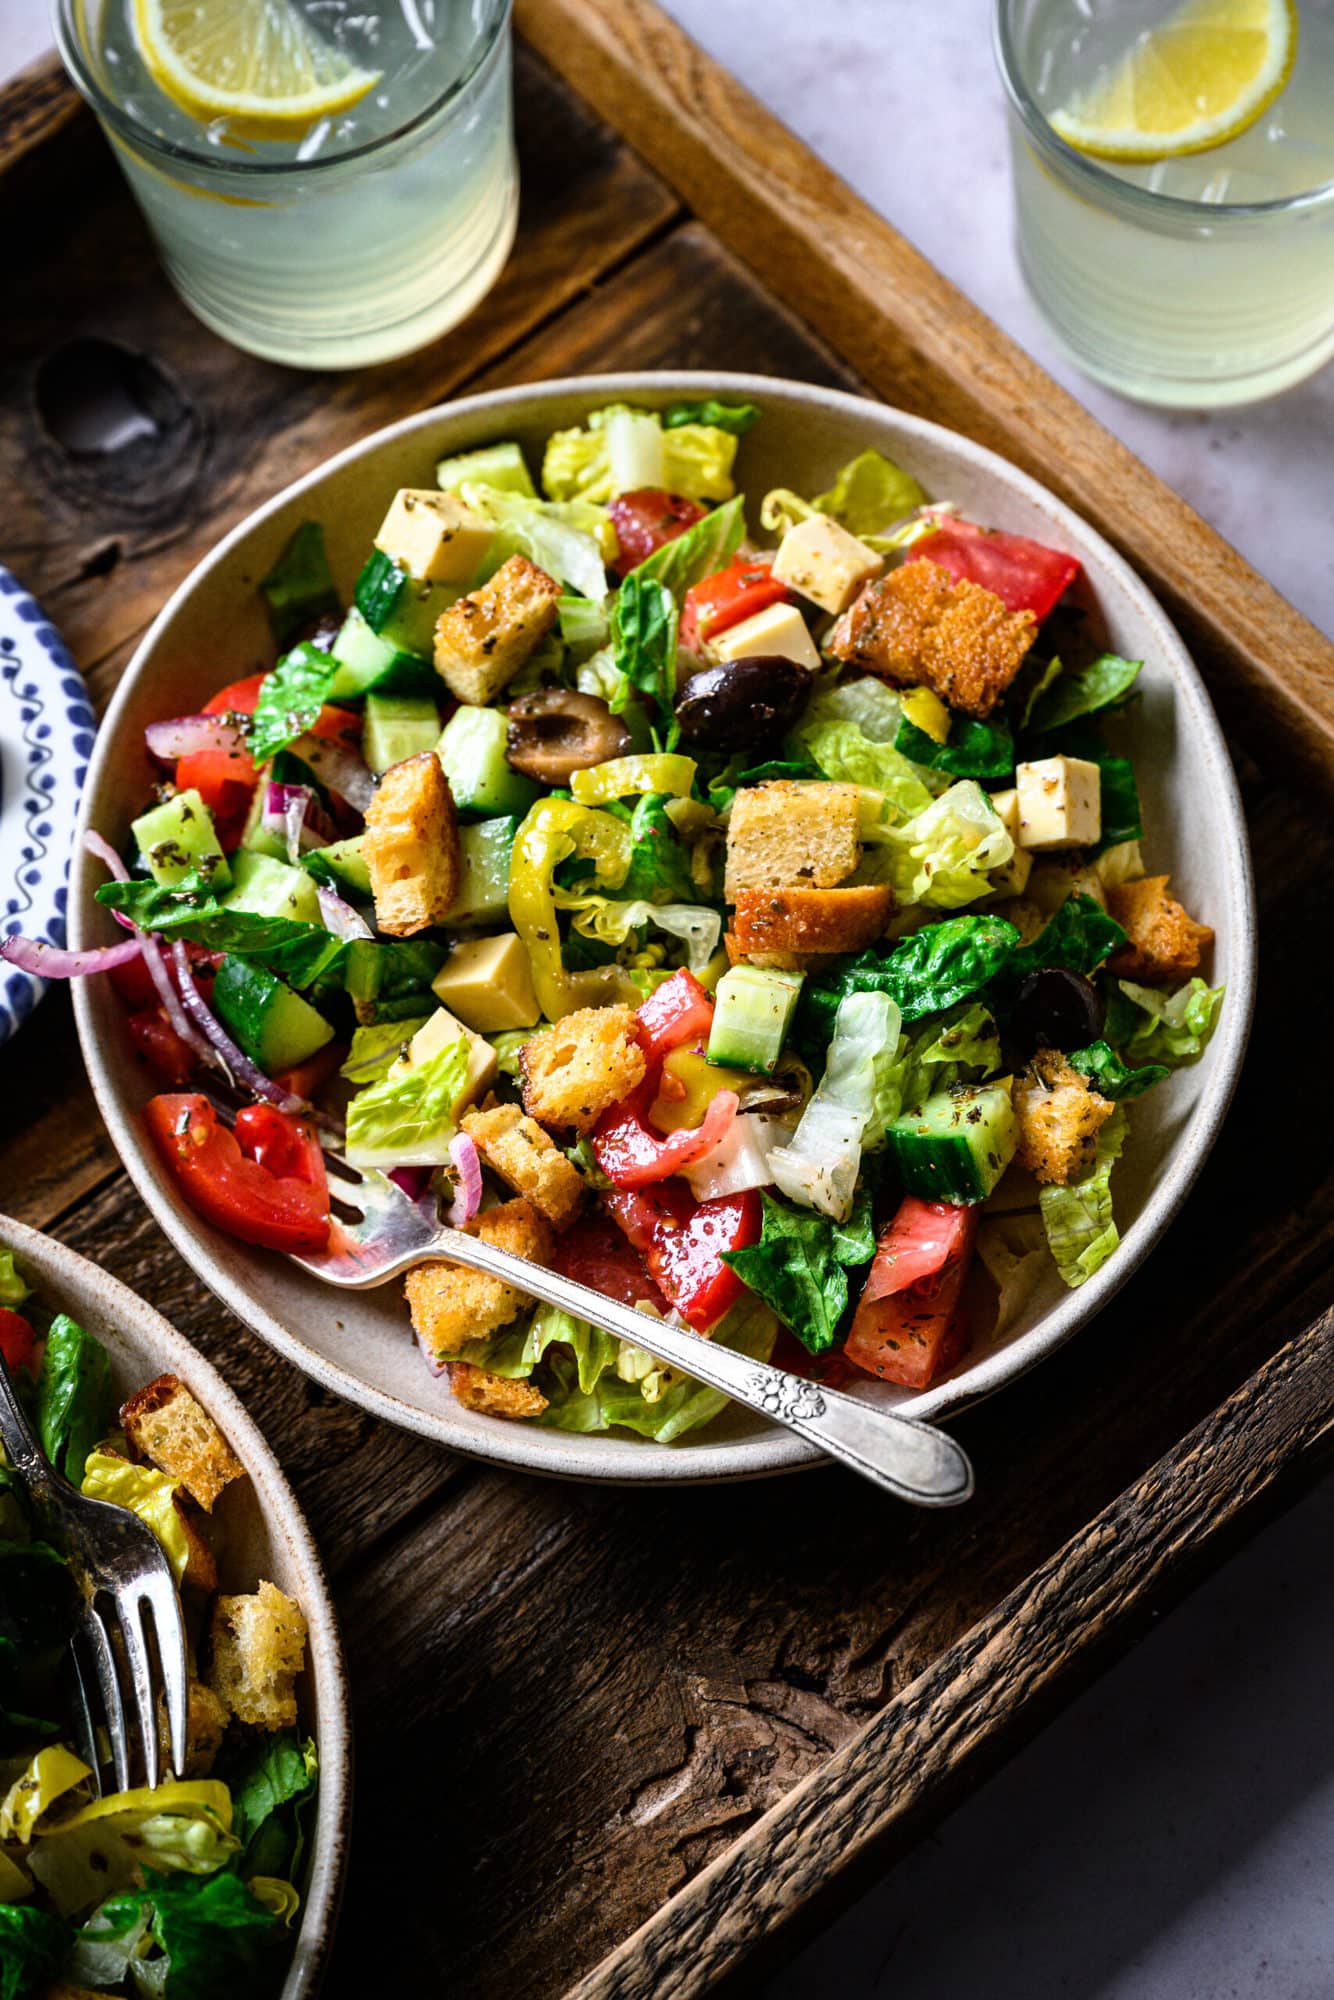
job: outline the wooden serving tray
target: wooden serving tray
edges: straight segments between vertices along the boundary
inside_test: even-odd
[[[1251,1057],[1225,1135],[1167,1240],[1091,1328],[1033,1375],[957,1421],[980,1477],[977,1502],[959,1514],[913,1515],[836,1472],[723,1488],[630,1491],[556,1485],[457,1460],[334,1399],[270,1353],[202,1289],[134,1196],[94,1112],[64,994],[55,991],[0,1059],[0,1205],[67,1239],[143,1292],[220,1364],[282,1454],[329,1566],[344,1625],[357,1708],[359,1791],[350,1888],[334,1989],[452,1990],[473,1999],[688,1995],[753,1980],[761,1949],[784,1951],[1027,1737],[1155,1614],[1334,1459],[1331,1096],[1321,961],[1331,881],[1328,816],[1298,788],[1334,775],[1334,648],[646,0],[519,0],[518,115],[525,199],[518,248],[495,292],[462,329],[419,356],[356,376],[299,375],[231,351],[196,323],[170,292],[105,144],[57,70],[41,65],[0,95],[0,230],[8,261],[0,405],[1,553],[56,618],[103,705],[145,625],[192,563],[259,500],[371,428],[463,390],[609,367],[747,368],[868,390],[982,439],[1042,478],[1127,552],[1179,621],[1226,712],[1246,794],[1262,910],[1262,977]],[[119,450],[96,450],[78,430],[70,385],[108,369],[156,427]]]

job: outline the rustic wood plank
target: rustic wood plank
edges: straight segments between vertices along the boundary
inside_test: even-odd
[[[80,114],[80,100],[56,58],[48,56],[31,65],[9,80],[0,96],[0,178],[9,174],[21,161],[55,141]]]
[[[1263,737],[1283,762],[1325,788],[1334,783],[1334,647],[1236,552],[874,212],[650,0],[517,0],[516,17],[524,37],[663,175],[702,220],[782,297],[799,300],[802,314],[887,400],[966,432],[1028,469],[1079,510],[1135,562],[1177,621],[1225,709],[1245,702],[1248,741]]]

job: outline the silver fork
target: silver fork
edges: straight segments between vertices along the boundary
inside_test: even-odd
[[[361,1172],[325,1149],[331,1197],[357,1219],[336,1227],[333,1250],[314,1256],[294,1255],[292,1260],[326,1282],[348,1290],[376,1287],[417,1264],[438,1260],[455,1262],[497,1277],[523,1293],[557,1307],[651,1353],[661,1361],[789,1429],[897,1497],[927,1507],[957,1506],[971,1497],[975,1485],[970,1462],[961,1447],[941,1430],[811,1382],[612,1300],[584,1285],[440,1222],[433,1196],[414,1201],[378,1171]]]
[[[102,1796],[102,1759],[97,1736],[98,1717],[105,1721],[117,1791],[130,1785],[132,1752],[137,1747],[145,1785],[155,1787],[162,1773],[156,1687],[145,1613],[149,1614],[166,1713],[172,1770],[180,1774],[185,1762],[188,1688],[184,1632],[180,1606],[168,1560],[150,1530],[128,1509],[80,1494],[48,1463],[16,1397],[4,1361],[0,1357],[0,1444],[32,1501],[39,1524],[68,1560],[82,1601],[71,1649],[79,1755],[90,1766],[97,1795]],[[131,1733],[122,1684],[128,1678],[133,1712]]]

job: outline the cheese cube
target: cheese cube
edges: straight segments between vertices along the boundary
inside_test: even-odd
[[[388,1074],[398,1077],[414,1065],[422,1062],[462,1036],[466,1037],[468,1045],[468,1068],[465,1080],[450,1108],[450,1115],[455,1120],[463,1107],[475,1101],[494,1079],[498,1065],[496,1053],[489,1043],[442,1006],[423,1025],[412,1037],[405,1057],[400,1057]]]
[[[723,661],[760,656],[781,657],[814,671],[820,668],[820,657],[800,612],[794,605],[774,605],[731,627],[710,642],[712,652]]]
[[[795,525],[784,537],[773,563],[772,576],[825,610],[837,615],[846,609],[864,583],[881,572],[884,560],[829,516],[817,515]]]
[[[466,584],[474,579],[485,557],[495,530],[485,516],[468,506],[455,494],[431,490],[399,489],[374,541],[378,549],[398,563],[416,582]]]
[[[1018,844],[1031,852],[1094,844],[1100,837],[1100,771],[1096,763],[1060,755],[1017,766]]]
[[[1001,867],[991,870],[989,878],[998,894],[1017,895],[1024,893],[1033,864],[1031,854],[1019,844],[1019,806],[1017,788],[1010,789],[990,794],[990,803],[1015,843],[1012,859]]]
[[[534,991],[528,952],[514,933],[466,941],[456,945],[433,983],[433,991],[467,1026],[484,1034],[537,1026],[542,1014]]]

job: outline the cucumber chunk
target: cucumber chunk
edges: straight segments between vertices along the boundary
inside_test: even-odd
[[[336,702],[350,699],[374,689],[388,692],[427,693],[437,684],[433,666],[428,658],[409,652],[372,630],[356,606],[350,610],[330,650],[340,667],[329,687],[329,699]]]
[[[456,491],[466,483],[474,483],[535,498],[536,491],[518,442],[506,441],[497,444],[443,459],[436,466],[437,485],[443,490]]]
[[[714,1016],[706,1054],[710,1063],[769,1075],[776,1066],[801,988],[803,973],[741,964],[731,969],[718,981]]]
[[[313,1006],[272,974],[250,960],[228,954],[218,967],[212,994],[212,1007],[225,1028],[247,1056],[269,1075],[289,1069],[308,1059],[333,1038],[334,1028]]]
[[[321,922],[315,882],[304,870],[260,852],[242,849],[235,854],[235,882],[223,900],[227,908],[267,916],[312,923]]]
[[[368,868],[362,852],[363,835],[357,835],[308,852],[302,856],[300,865],[315,881],[343,893],[348,891],[362,898],[370,898],[372,891]]]
[[[505,711],[462,704],[450,719],[440,737],[437,749],[459,811],[481,816],[502,814],[523,816],[541,791],[534,781],[512,770],[505,758],[508,723]]]
[[[980,1085],[958,1085],[928,1097],[924,1102],[903,1112],[887,1131],[888,1148],[907,1193],[929,1201],[966,1205],[983,1200],[999,1181],[1017,1148],[1018,1128],[1007,1081]]]
[[[187,788],[135,819],[131,827],[140,851],[155,881],[166,888],[174,885],[190,873],[197,873],[216,890],[224,889],[231,880],[231,870],[218,841],[211,813],[197,790]]]
[[[363,755],[370,769],[377,775],[413,755],[434,750],[440,734],[440,717],[435,702],[426,696],[408,696],[373,692],[366,695],[363,725]]]
[[[460,595],[457,587],[419,583],[396,561],[377,548],[362,569],[354,590],[355,604],[367,626],[387,643],[416,657],[429,660],[433,654],[435,624],[439,614]]]
[[[492,924],[508,919],[509,876],[511,855],[520,821],[516,816],[483,819],[460,827],[461,873],[459,890],[443,921],[450,928]]]

